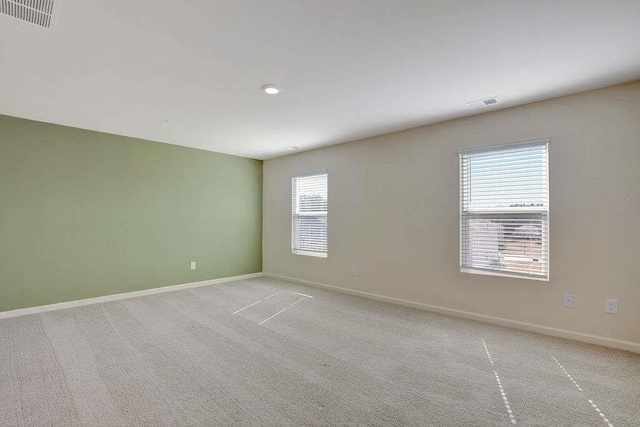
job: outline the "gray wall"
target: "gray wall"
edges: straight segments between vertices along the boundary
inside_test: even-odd
[[[498,111],[266,161],[264,167],[264,271],[270,273],[480,314],[633,342],[640,342],[640,195],[640,82],[613,87]],[[480,146],[550,136],[550,282],[466,274],[459,272],[459,185],[457,149]],[[324,169],[329,169],[329,256],[325,259],[300,256],[291,254],[290,175]],[[619,299],[619,316],[604,313],[604,298]],[[577,305],[572,309],[562,308],[563,293],[575,293]],[[360,266],[360,276],[350,276],[350,266]]]

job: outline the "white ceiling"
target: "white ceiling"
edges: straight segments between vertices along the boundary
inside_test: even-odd
[[[460,1],[410,0],[223,0],[160,1],[156,0],[61,0],[55,28],[49,31],[0,14],[0,113],[20,117],[261,159],[291,153],[285,147],[297,146],[305,150],[511,106],[640,79],[640,1],[562,0],[551,1],[481,0]],[[493,96],[501,101],[497,106],[476,110],[468,109],[466,102]],[[260,86],[266,83],[278,83],[284,91],[275,97],[261,93]]]

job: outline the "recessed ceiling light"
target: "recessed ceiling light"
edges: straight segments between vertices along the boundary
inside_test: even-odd
[[[270,95],[274,95],[280,93],[281,91],[280,87],[278,85],[274,84],[266,84],[261,87],[264,92]]]
[[[295,146],[291,146],[284,148],[288,151],[295,151],[299,149],[299,147]]]

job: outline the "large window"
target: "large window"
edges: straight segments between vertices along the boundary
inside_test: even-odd
[[[549,195],[548,172],[548,138],[476,149],[460,151],[460,221],[461,271],[465,272],[515,276],[549,280]]]
[[[294,254],[326,257],[328,248],[327,235],[327,220],[328,206],[327,201],[328,191],[327,187],[328,175],[325,170],[324,172],[292,177],[292,250]]]

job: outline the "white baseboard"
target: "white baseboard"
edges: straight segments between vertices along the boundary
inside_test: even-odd
[[[0,319],[4,319],[14,317],[46,312],[101,303],[126,299],[162,293],[194,288],[229,282],[254,278],[263,276],[263,273],[256,273],[236,276],[195,282],[161,287],[142,290],[84,299],[52,304],[25,308],[2,312],[0,312]]]
[[[527,331],[557,337],[624,350],[640,354],[640,343],[620,340],[550,327],[524,322],[479,314],[421,303],[390,297],[372,293],[344,288],[270,273],[263,273],[265,277],[276,279],[329,290],[395,304],[453,316]]]

